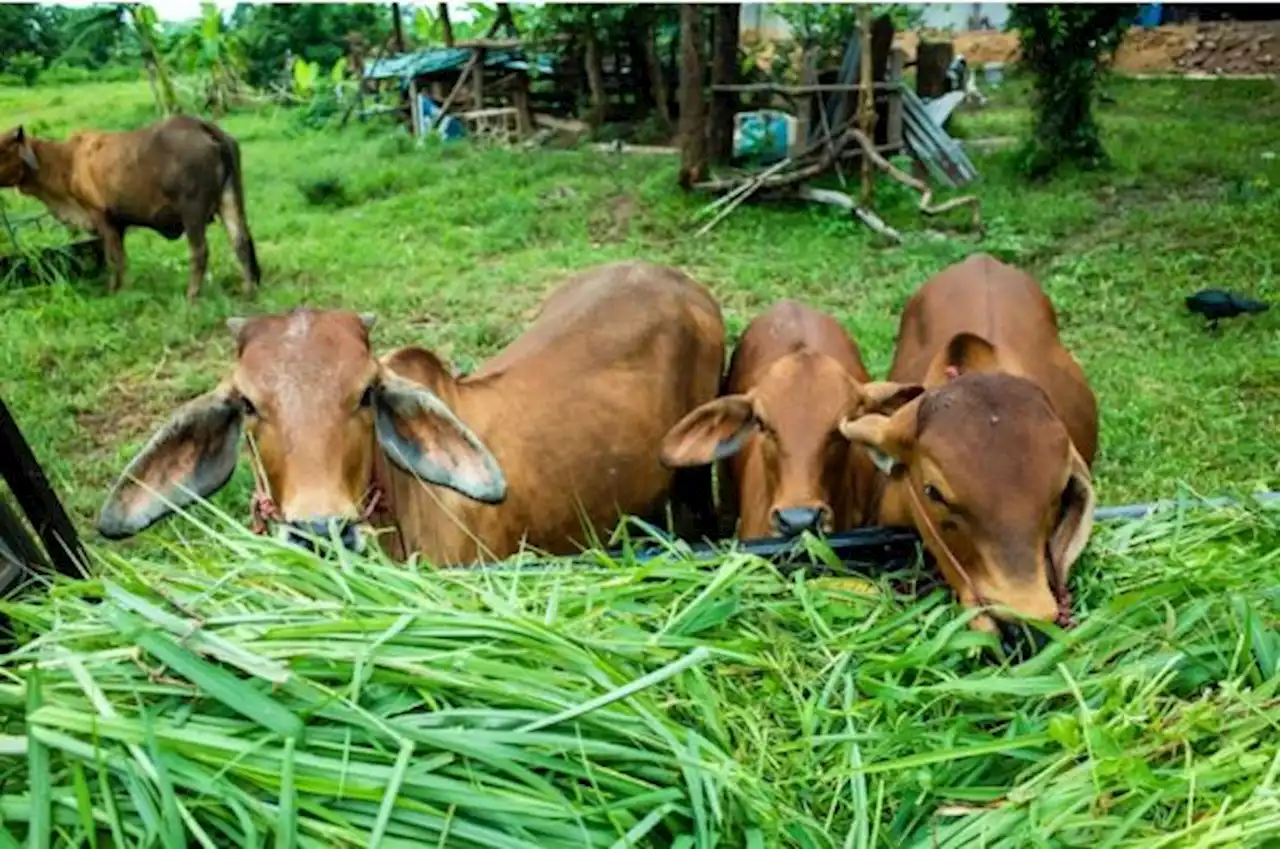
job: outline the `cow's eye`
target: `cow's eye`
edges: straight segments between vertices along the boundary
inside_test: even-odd
[[[246,416],[257,417],[259,414],[255,405],[245,396],[241,396],[240,401],[243,411]]]
[[[947,502],[937,487],[932,484],[925,484],[924,489],[925,496],[934,503],[945,506]]]
[[[359,400],[359,407],[363,409],[368,409],[372,407],[374,402],[374,387],[370,384],[364,391]]]

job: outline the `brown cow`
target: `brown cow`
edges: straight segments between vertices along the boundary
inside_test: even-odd
[[[924,384],[926,392],[891,416],[869,415],[846,422],[841,429],[851,440],[869,446],[881,469],[889,473],[879,507],[880,524],[915,527],[964,606],[1002,605],[1030,618],[1053,620],[1068,614],[1067,577],[1091,534],[1094,497],[1090,471],[1097,445],[1098,419],[1096,400],[1079,365],[1060,341],[1055,309],[1036,281],[1023,272],[982,253],[947,268],[925,284],[908,303],[901,320],[891,380]],[[997,623],[984,614],[972,620],[980,630],[995,630]]]
[[[245,213],[239,146],[233,137],[210,122],[195,117],[177,116],[138,130],[118,133],[81,132],[62,142],[33,138],[21,126],[0,137],[0,187],[16,187],[19,192],[38,198],[61,222],[74,229],[93,229],[102,238],[111,273],[109,288],[115,292],[122,285],[125,267],[124,236],[128,227],[146,227],[171,240],[187,235],[190,253],[188,300],[197,296],[207,268],[206,228],[216,215],[221,216],[242,267],[246,296],[259,282],[260,270]]]
[[[222,386],[184,406],[128,466],[105,503],[97,527],[109,539],[135,534],[185,504],[218,490],[235,469],[242,424],[247,424],[285,536],[299,539],[336,530],[352,549],[363,545],[355,523],[372,480],[382,484],[390,500],[391,556],[421,552],[435,564],[508,557],[526,543],[550,553],[568,553],[590,533],[608,532],[621,513],[640,514],[661,509],[667,495],[710,513],[710,473],[678,480],[658,459],[662,436],[688,411],[715,396],[724,359],[724,332],[719,306],[704,287],[672,268],[636,262],[606,265],[575,275],[552,294],[528,330],[472,375],[456,379],[438,358],[422,348],[402,348],[378,360],[371,353],[368,333],[374,318],[343,311],[302,310],[229,322],[239,344],[236,368]]]
[[[750,323],[733,354],[723,396],[691,412],[668,433],[663,445],[663,462],[676,468],[710,463],[731,457],[720,479],[727,482],[725,501],[737,500],[740,538],[792,537],[805,531],[826,533],[860,527],[877,472],[867,452],[851,445],[840,433],[841,420],[872,412],[890,413],[922,391],[918,386],[905,387],[885,382],[871,383],[856,344],[835,318],[791,300],[782,300]]]

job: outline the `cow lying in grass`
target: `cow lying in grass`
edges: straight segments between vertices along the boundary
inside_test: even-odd
[[[369,347],[370,318],[343,311],[302,310],[230,322],[239,347],[235,369],[217,389],[185,405],[129,465],[106,500],[97,527],[107,538],[124,538],[225,485],[236,465],[242,428],[252,435],[276,526],[289,537],[336,534],[351,549],[363,545],[358,524],[373,483],[390,502],[374,520],[393,528],[388,551],[398,558],[418,551],[437,565],[499,559],[517,552],[523,542],[549,553],[569,553],[615,526],[620,513],[642,515],[662,509],[668,495],[703,521],[713,521],[710,469],[670,471],[658,459],[665,432],[689,411],[716,396],[724,357],[724,331],[719,306],[704,287],[674,269],[638,262],[607,265],[577,274],[552,293],[528,330],[472,375],[456,379],[436,356],[420,348],[402,348],[378,360]]]
[[[122,286],[125,268],[124,236],[128,227],[146,227],[171,240],[186,235],[191,253],[187,299],[196,298],[207,269],[206,226],[220,214],[243,270],[245,295],[251,294],[261,275],[245,212],[239,148],[235,139],[210,122],[179,115],[145,128],[123,133],[81,132],[62,142],[33,138],[20,126],[0,136],[0,187],[12,187],[41,201],[61,222],[74,229],[92,229],[102,238],[110,270],[109,290],[116,291]]]
[[[874,413],[848,419],[840,428],[849,439],[868,448],[888,479],[878,506],[879,525],[916,527],[947,581],[965,606],[1001,605],[1029,618],[1065,621],[1070,615],[1067,575],[1085,547],[1091,533],[1094,496],[1090,470],[1097,447],[1098,415],[1096,400],[1078,363],[1061,343],[1054,307],[1036,281],[1021,271],[980,253],[942,271],[913,295],[902,316],[890,380],[924,385],[924,393],[889,416]],[[996,610],[972,620],[977,629],[1006,629]]]
[[[843,419],[873,412],[889,413],[924,390],[919,387],[871,381],[855,342],[835,318],[791,300],[780,301],[747,326],[733,355],[724,388],[726,395],[698,408],[678,423],[664,440],[663,461],[676,468],[725,460],[721,503],[736,504],[739,537],[749,539],[774,536],[793,537],[805,531],[828,533],[856,528],[875,518],[866,514],[877,472],[867,452],[850,444],[839,431]]]

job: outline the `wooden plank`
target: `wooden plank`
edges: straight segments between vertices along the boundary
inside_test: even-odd
[[[889,92],[888,98],[887,133],[887,143],[891,145],[901,145],[903,141],[903,132],[902,97],[899,90]],[[888,74],[888,82],[901,84],[905,62],[905,52],[898,47],[890,51]]]
[[[793,86],[769,83],[712,85],[710,88],[712,92],[755,93],[774,93],[784,95],[801,95],[827,92],[848,93],[861,91],[865,86],[861,83],[841,83],[798,85]],[[870,87],[875,91],[895,91],[900,87],[900,83],[885,81],[883,82],[873,82]]]
[[[479,110],[484,108],[484,58],[485,52],[484,48],[477,48],[474,55],[476,64],[472,74],[472,110]]]
[[[0,400],[0,472],[43,543],[46,555],[61,574],[77,577],[88,577],[87,559],[73,525],[7,407]]]

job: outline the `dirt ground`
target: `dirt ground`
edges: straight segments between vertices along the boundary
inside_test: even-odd
[[[1280,22],[1213,22],[1162,26],[1149,29],[1135,28],[1129,32],[1116,56],[1114,68],[1122,73],[1137,74],[1200,73],[1241,74],[1280,74]],[[957,33],[954,38],[956,52],[964,55],[971,67],[993,62],[1012,62],[1018,58],[1018,41],[1015,33],[995,31]],[[909,60],[914,58],[919,32],[906,32],[894,41],[905,50]]]

